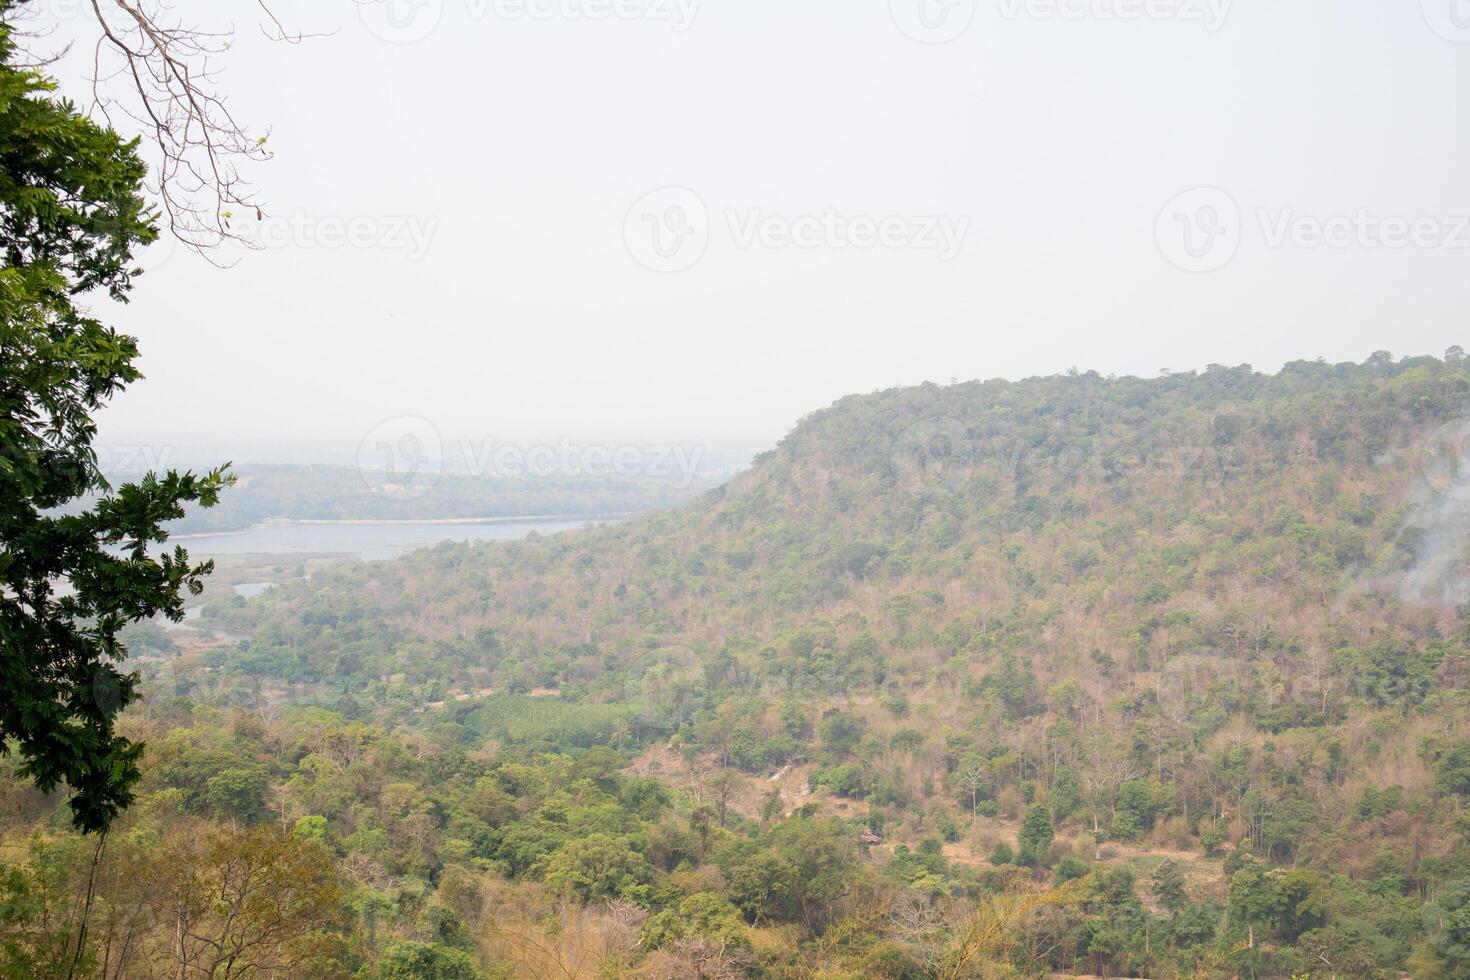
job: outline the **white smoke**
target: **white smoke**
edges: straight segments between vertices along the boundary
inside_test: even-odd
[[[1396,592],[1404,602],[1453,608],[1470,601],[1470,418],[1461,418],[1439,427],[1424,440],[1418,453],[1419,471],[1411,497],[1412,506],[1400,534],[1400,547],[1412,551],[1415,560],[1400,575]]]

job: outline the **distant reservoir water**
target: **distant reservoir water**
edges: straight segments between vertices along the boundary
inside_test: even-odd
[[[283,555],[344,554],[368,560],[387,560],[418,548],[429,547],[443,542],[496,541],[519,540],[534,532],[543,536],[596,524],[610,523],[619,518],[565,518],[506,519],[475,521],[381,522],[326,522],[266,521],[241,531],[171,536],[168,545],[180,544],[194,557],[257,554]]]

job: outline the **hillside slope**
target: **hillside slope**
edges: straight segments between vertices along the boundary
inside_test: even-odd
[[[1271,619],[1277,638],[1250,644],[1254,661],[1274,649],[1338,646],[1450,626],[1465,581],[1457,565],[1444,566],[1441,504],[1425,477],[1424,437],[1470,406],[1470,370],[1429,361],[1380,367],[1294,365],[1275,378],[1236,369],[1147,381],[1086,376],[899,390],[846,399],[810,417],[748,473],[683,509],[576,534],[506,545],[440,547],[397,562],[347,566],[307,587],[267,597],[239,619],[261,629],[251,653],[292,671],[331,677],[330,654],[346,648],[382,661],[384,639],[452,648],[475,687],[557,687],[583,696],[609,692],[601,683],[666,646],[686,646],[701,665],[725,654],[756,676],[778,684],[782,674],[878,666],[916,684],[942,669],[967,675],[1005,653],[1096,687],[1099,702],[1178,653],[1238,653],[1247,619]],[[404,663],[380,662],[381,674],[416,674],[417,656]],[[1105,675],[1094,652],[1130,667]]]
[[[392,563],[348,564],[221,614],[254,638],[209,660],[219,676],[299,681],[325,706],[409,722],[455,743],[677,751],[690,768],[668,778],[717,783],[721,807],[773,781],[778,810],[804,801],[782,773],[799,772],[804,791],[902,842],[938,832],[970,856],[1015,836],[1021,816],[1047,805],[1058,848],[1094,861],[1099,840],[1161,854],[1228,855],[1199,886],[1235,911],[1222,928],[1284,971],[1314,955],[1351,976],[1401,968],[1426,933],[1419,910],[1470,870],[1459,814],[1467,754],[1467,507],[1458,458],[1470,396],[1470,363],[1376,356],[1364,365],[1293,364],[1273,377],[1234,367],[1149,380],[1086,375],[894,390],[848,398],[809,417],[747,473],[684,508],[605,528],[506,545],[442,546]],[[1105,954],[1072,937],[1066,962],[1125,970],[1129,953]],[[1284,883],[1259,874],[1273,863],[1316,876]],[[1250,905],[1257,881],[1284,890]],[[516,693],[560,694],[533,705]]]

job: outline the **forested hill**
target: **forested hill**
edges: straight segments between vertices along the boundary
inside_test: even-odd
[[[628,771],[685,795],[693,823],[731,835],[722,872],[667,867],[637,830],[616,831],[639,871],[583,893],[628,896],[639,881],[695,892],[735,904],[749,925],[793,927],[768,964],[837,922],[900,946],[892,973],[861,964],[852,975],[921,976],[920,927],[860,926],[859,894],[946,916],[958,900],[1082,878],[1074,904],[1031,925],[1018,965],[1118,975],[1282,975],[1330,965],[1329,976],[1468,975],[1470,941],[1455,925],[1470,907],[1470,853],[1462,806],[1470,785],[1466,490],[1460,460],[1470,407],[1470,365],[1453,351],[1447,360],[1374,357],[1364,364],[1296,363],[1269,377],[1240,366],[1146,380],[1088,375],[901,389],[847,398],[809,417],[749,471],[685,507],[615,526],[514,543],[440,546],[394,562],[344,564],[254,600],[212,610],[253,638],[205,657],[210,684],[190,688],[190,663],[171,667],[179,691],[260,690],[282,680],[336,717],[400,725],[447,751],[545,759],[614,750]],[[841,885],[797,914],[752,855],[823,816],[876,848],[858,869],[835,858]],[[527,858],[517,822],[472,839],[465,851],[509,878],[552,882],[533,855],[563,845],[555,813]],[[344,826],[339,860],[361,860],[361,809],[328,807],[304,782],[301,808]]]
[[[1260,710],[1289,715],[1320,703],[1280,658],[1335,655],[1342,650],[1450,634],[1463,576],[1442,554],[1457,499],[1435,492],[1444,463],[1424,439],[1470,408],[1470,364],[1422,359],[1361,365],[1292,364],[1275,377],[1236,367],[1148,380],[1076,376],[895,390],[847,399],[811,416],[748,473],[681,510],[584,533],[507,545],[440,547],[392,564],[357,565],[255,603],[244,618],[262,627],[246,658],[273,673],[328,678],[350,650],[350,671],[421,678],[450,656],[466,689],[556,687],[570,694],[605,696],[675,646],[746,685],[793,679],[843,687],[881,677],[889,687],[982,678],[1009,657],[1045,684],[1069,678],[1098,705],[1139,686],[1178,656],[1204,657],[1203,673],[1231,672],[1240,697],[1267,697]],[[1274,696],[1233,671],[1277,670]],[[1243,637],[1270,628],[1241,661]]]

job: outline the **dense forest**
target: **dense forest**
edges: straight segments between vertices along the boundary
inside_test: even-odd
[[[1204,339],[1244,321],[1367,332],[1361,310],[1413,308],[1424,323],[1455,316],[1452,285],[1407,277],[1342,317],[1322,312],[1357,291],[1284,264],[1260,281],[1258,313],[1189,296],[1147,269],[1108,267],[1129,307],[1034,306],[1056,267],[1094,262],[1088,244],[1035,261],[1040,197],[983,236],[1018,256],[1009,293],[957,292],[998,267],[906,279],[905,262],[840,270],[841,254],[901,246],[903,217],[753,215],[745,261],[722,268],[721,246],[679,292],[647,293],[624,258],[667,281],[705,257],[711,208],[695,189],[668,185],[626,205],[618,188],[729,159],[729,113],[697,113],[669,128],[669,100],[607,88],[605,64],[653,66],[654,96],[669,64],[608,42],[536,48],[550,24],[418,63],[313,48],[311,78],[272,60],[254,68],[291,97],[282,144],[317,156],[275,273],[231,286],[172,267],[140,311],[122,313],[164,239],[223,271],[287,217],[256,198],[248,175],[275,152],[270,129],[246,125],[219,79],[236,27],[199,25],[173,4],[0,2],[0,976],[42,980],[708,980],[1096,978],[1470,978],[1470,362],[1458,346],[1442,356],[1289,363],[1272,375],[1227,365],[1145,379],[1089,373],[901,388],[848,397],[804,419],[748,469],[695,448],[518,446],[462,439],[457,461],[403,415],[363,437],[358,467],[166,467],[178,421],[223,444],[268,424],[251,411],[310,432],[373,405],[433,403],[463,421],[542,427],[577,413],[607,427],[676,414],[692,430],[719,421],[701,401],[750,401],[807,385],[838,344],[902,332],[914,376],[994,344],[958,328],[982,304],[992,322],[1132,323],[1177,333],[1176,295]],[[897,207],[913,188],[883,147],[913,145],[889,125],[914,93],[959,92],[933,116],[1025,120],[1008,143],[1054,161],[1097,149],[1088,103],[1038,88],[1032,113],[988,77],[1006,65],[960,56],[1009,100],[999,115],[958,75],[918,76],[919,54],[883,54],[849,87],[857,24],[814,22],[812,39],[756,21],[703,49],[679,40],[681,97],[737,94],[769,131],[803,134],[739,157],[746,193],[775,202],[836,160],[866,162],[843,195]],[[381,562],[327,554],[190,558],[184,531],[235,530],[269,518],[338,521],[624,516],[630,520],[510,542],[447,543]],[[1236,195],[1215,186],[1190,189],[1139,219],[1174,272],[1222,272],[1241,244]],[[1356,90],[1320,70],[1319,23],[1216,51],[1297,52],[1302,118],[1363,121],[1313,138],[1380,134],[1392,101],[1327,98]],[[148,394],[146,472],[128,472],[98,433],[146,365],[125,324],[163,343],[152,361],[188,384]],[[1388,248],[1396,224],[1426,249],[1438,220],[1375,219],[1361,207],[1353,219],[1282,215],[1279,250]],[[1108,157],[1166,183],[1193,143],[1165,118],[1123,116],[1108,132],[1169,134]],[[923,190],[947,214],[986,187],[969,163],[1027,168],[1025,157],[949,142],[950,176]],[[434,33],[446,4],[357,5],[363,30],[408,55],[410,20]],[[1096,92],[1148,77],[1140,29],[1089,67]],[[1242,129],[1238,186],[1266,199],[1283,157]],[[262,41],[284,47],[333,36],[253,2]],[[727,72],[775,34],[798,72]],[[1228,75],[1229,98],[1291,112],[1293,94]],[[896,42],[958,41],[889,4]],[[832,377],[892,376],[888,344],[872,351]],[[1387,152],[1353,193],[1366,202],[1395,183]],[[729,347],[775,295],[783,301],[756,343]],[[1387,66],[1448,61],[1408,47],[1368,59]],[[401,77],[436,78],[437,100],[402,98]],[[1045,50],[1016,30],[1017,65],[1048,64]],[[1395,147],[1406,175],[1424,171],[1407,129]],[[389,264],[411,224],[417,273]],[[1467,39],[1427,7],[1417,11],[1443,42]],[[785,245],[823,253],[779,271]],[[1394,38],[1384,19],[1339,26]],[[464,165],[489,160],[489,178],[465,184]],[[783,374],[758,365],[767,346],[784,354]],[[502,79],[522,97],[483,105]],[[1055,364],[1036,349],[997,362]],[[608,5],[554,16],[605,20]]]
[[[250,638],[180,657],[148,646],[148,624],[132,630],[143,699],[121,718],[124,732],[147,745],[136,801],[98,845],[69,831],[65,802],[15,779],[3,790],[0,958],[9,976],[639,977],[1470,976],[1470,728],[1465,689],[1470,680],[1470,498],[1461,475],[1470,364],[1454,349],[1442,359],[1375,355],[1362,364],[1292,363],[1275,376],[1227,366],[1147,380],[1090,374],[899,389],[848,398],[807,418],[750,470],[684,507],[615,525],[518,542],[436,546],[392,562],[342,562],[252,599],[211,598],[209,615]]]

